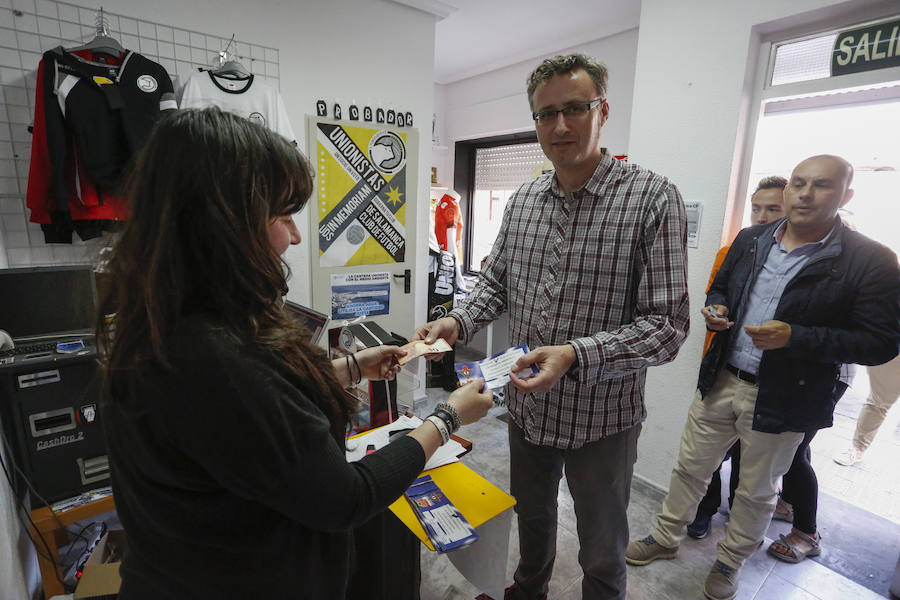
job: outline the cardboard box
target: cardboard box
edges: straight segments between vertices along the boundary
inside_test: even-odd
[[[110,530],[103,536],[86,562],[80,579],[74,594],[75,599],[88,599],[113,598],[117,597],[121,582],[119,571],[121,560],[125,547],[125,532],[121,530]]]

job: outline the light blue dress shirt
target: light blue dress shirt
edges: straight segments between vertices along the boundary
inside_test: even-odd
[[[781,297],[788,283],[801,271],[803,267],[833,244],[839,244],[839,237],[834,235],[836,226],[821,240],[804,244],[789,253],[782,242],[787,222],[786,219],[773,233],[775,244],[771,247],[765,262],[750,292],[741,322],[734,325],[735,329],[728,357],[728,363],[740,370],[755,374],[757,373],[763,350],[757,348],[748,334],[742,329],[746,325],[757,326],[773,319]]]

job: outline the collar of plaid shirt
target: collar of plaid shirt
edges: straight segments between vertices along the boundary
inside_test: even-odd
[[[503,224],[475,289],[452,314],[460,321],[464,340],[507,310],[510,316],[510,345],[527,344],[531,347],[569,343],[575,348],[579,366],[576,372],[561,378],[550,392],[525,394],[510,386],[508,401],[511,416],[532,443],[572,449],[637,425],[645,418],[644,391],[646,367],[672,361],[688,332],[689,313],[686,277],[686,218],[678,189],[667,179],[638,166],[621,162],[607,154],[582,189],[565,196],[551,173],[523,185],[507,203]]]

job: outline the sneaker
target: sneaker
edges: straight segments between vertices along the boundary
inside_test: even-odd
[[[709,534],[711,527],[711,522],[712,516],[710,515],[697,514],[695,520],[687,526],[687,535],[695,539],[700,539],[704,538]]]
[[[740,569],[732,567],[718,560],[714,564],[706,580],[704,591],[705,597],[710,600],[732,600],[737,594]]]
[[[627,563],[636,566],[644,566],[657,559],[673,559],[677,556],[678,547],[668,548],[658,544],[651,534],[641,540],[637,540],[630,542],[626,550],[625,557]]]
[[[851,466],[861,461],[864,453],[858,450],[852,444],[850,447],[839,453],[834,456],[833,459],[837,464],[844,466]]]

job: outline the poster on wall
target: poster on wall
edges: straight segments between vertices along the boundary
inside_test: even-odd
[[[319,254],[320,266],[329,267],[400,263],[406,260],[406,217],[408,152],[406,133],[358,124],[316,122],[315,148],[309,148],[316,160]]]
[[[684,201],[687,223],[687,246],[690,248],[697,248],[699,245],[699,235],[702,213],[702,202],[698,201]]]
[[[336,320],[351,320],[360,316],[366,317],[390,314],[390,274],[386,272],[331,274],[331,319]]]

